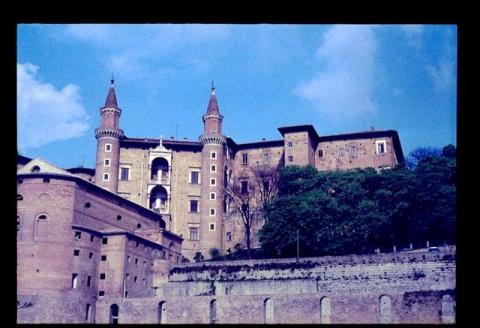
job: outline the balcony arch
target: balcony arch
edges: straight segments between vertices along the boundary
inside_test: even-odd
[[[149,202],[149,208],[153,210],[158,211],[161,213],[165,213],[168,212],[168,192],[163,186],[159,185],[153,188],[150,193]]]
[[[152,161],[151,165],[151,169],[150,176],[151,180],[155,182],[159,182],[163,184],[168,184],[169,178],[169,163],[165,158],[161,157],[157,157]]]

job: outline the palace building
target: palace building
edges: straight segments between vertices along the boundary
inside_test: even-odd
[[[100,127],[95,130],[97,145],[96,163],[94,180],[97,185],[142,206],[160,213],[165,221],[168,229],[184,238],[182,249],[184,256],[191,259],[197,251],[209,258],[209,250],[215,248],[227,253],[245,244],[243,224],[238,216],[233,213],[229,198],[223,189],[236,179],[248,185],[253,170],[260,165],[274,168],[286,165],[311,165],[322,171],[372,167],[376,169],[391,168],[404,160],[398,134],[395,130],[370,131],[324,136],[319,135],[312,125],[305,125],[282,127],[278,129],[282,137],[277,140],[261,141],[241,144],[226,136],[222,128],[223,118],[217,100],[216,91],[213,86],[203,121],[204,130],[198,141],[127,137],[121,128],[120,119],[122,111],[118,105],[114,84],[112,79],[105,104],[100,110],[101,118]],[[253,228],[252,238],[253,246],[259,245],[254,233],[263,225],[261,220]]]

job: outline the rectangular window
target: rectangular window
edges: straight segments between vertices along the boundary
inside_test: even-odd
[[[215,208],[210,208],[210,216],[215,216],[215,212],[216,212]]]
[[[376,153],[377,155],[381,155],[385,153],[386,153],[386,141],[376,141]]]
[[[352,158],[353,157],[357,157],[357,147],[355,146],[351,146],[350,153]]]
[[[216,186],[216,179],[215,178],[211,178],[210,181],[210,186]]]
[[[99,296],[101,297],[105,295],[105,292],[103,291],[99,291]]]
[[[247,194],[248,192],[248,181],[241,181],[241,193],[243,194]]]
[[[78,274],[76,273],[72,273],[71,286],[71,288],[77,288],[78,282]]]
[[[263,164],[269,164],[270,162],[270,155],[268,154],[263,154],[262,160],[263,162]]]
[[[106,276],[106,274],[105,273],[101,273],[100,276],[100,280],[105,280]]]
[[[210,200],[215,200],[216,198],[216,193],[215,192],[211,192],[210,195]]]
[[[103,176],[103,181],[109,181],[109,173],[104,173]]]
[[[226,240],[229,241],[233,240],[232,239],[232,233],[231,232],[227,232],[226,236]]]
[[[198,200],[190,200],[189,212],[192,213],[198,213]]]
[[[293,142],[291,141],[288,142],[288,147],[293,147]]]
[[[107,261],[107,255],[102,255],[101,257],[101,261]]]
[[[129,168],[125,167],[121,167],[120,170],[120,180],[124,181],[128,181],[129,179]]]
[[[215,156],[217,155],[216,151],[212,151],[211,153],[210,151],[210,159],[214,159],[214,161],[217,157]]]
[[[102,244],[106,245],[107,243],[108,245],[108,238],[102,238]]]
[[[211,231],[215,231],[215,223],[210,223],[209,226],[209,230]]]
[[[242,156],[242,164],[246,164],[244,165],[248,164],[248,153],[243,153]]]
[[[324,157],[323,156],[323,151],[321,148],[318,152],[319,159],[320,158]]]
[[[190,183],[193,184],[199,184],[199,172],[197,171],[191,171],[190,174]]]
[[[91,285],[91,276],[87,276],[87,287],[90,287]]]
[[[112,145],[110,144],[105,144],[105,152],[111,152],[112,148]]]
[[[192,240],[198,241],[199,239],[199,228],[197,227],[190,227],[189,230],[189,239]]]
[[[210,172],[216,172],[216,165],[214,164],[213,163],[210,167]]]
[[[93,236],[95,235],[91,235],[90,237],[90,241],[93,242],[94,242],[95,237]]]
[[[80,254],[80,250],[74,250],[74,256],[79,256]]]
[[[293,156],[288,156],[288,162],[293,162]]]
[[[341,147],[339,149],[339,156],[344,156],[344,149],[345,148]]]
[[[90,260],[93,256],[93,254],[91,251],[89,254],[89,258]]]
[[[104,159],[104,165],[105,167],[109,167],[110,165],[110,159]]]
[[[81,232],[77,231],[75,231],[75,238],[76,240],[80,240],[81,238]]]

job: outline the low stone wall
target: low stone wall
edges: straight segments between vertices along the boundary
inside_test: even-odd
[[[448,304],[453,310],[455,299],[455,249],[438,252],[396,253],[375,255],[307,258],[296,264],[295,259],[212,262],[178,265],[170,270],[169,282],[157,288],[155,298],[100,299],[97,303],[97,323],[108,323],[111,304],[119,305],[119,323],[158,323],[161,317],[162,323],[208,323],[213,319],[219,323],[264,323],[268,316],[273,323],[321,323],[323,300],[328,299],[328,308],[323,309],[323,319],[333,323],[431,323],[452,322],[452,314],[444,309]],[[159,303],[162,303],[162,315],[159,316]],[[265,303],[267,298],[270,304],[267,312]],[[212,300],[216,304],[212,311]],[[451,317],[446,317],[447,311]]]

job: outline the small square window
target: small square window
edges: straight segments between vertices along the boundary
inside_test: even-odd
[[[216,165],[212,164],[210,167],[210,172],[216,172]]]
[[[101,257],[101,261],[107,261],[107,255],[102,255]]]
[[[218,157],[216,155],[218,154],[214,151],[213,151],[211,152],[210,153],[210,159],[215,159]]]
[[[105,295],[105,292],[103,291],[99,291],[99,296],[101,297]]]
[[[105,144],[105,152],[111,152],[112,148],[112,145],[110,144]]]
[[[102,238],[102,244],[104,245],[108,244],[108,238]]]
[[[75,238],[76,240],[80,240],[81,238],[81,232],[77,231],[75,231]]]
[[[106,278],[106,274],[105,273],[101,273],[100,276],[100,280],[105,280]]]
[[[293,142],[291,141],[288,142],[288,147],[293,147]]]
[[[215,192],[211,192],[210,195],[210,200],[215,200],[216,198],[216,193]]]
[[[103,176],[103,181],[109,181],[109,173],[104,173]]]
[[[105,167],[109,167],[110,165],[110,159],[104,159],[104,165]]]
[[[80,250],[74,250],[74,256],[79,256],[80,254]]]
[[[215,223],[210,223],[209,226],[209,230],[211,231],[215,231]]]
[[[210,208],[210,216],[215,216],[216,211],[215,208]]]
[[[288,162],[293,162],[293,156],[288,156]]]
[[[210,181],[210,186],[216,186],[216,179],[215,178],[211,178]]]

